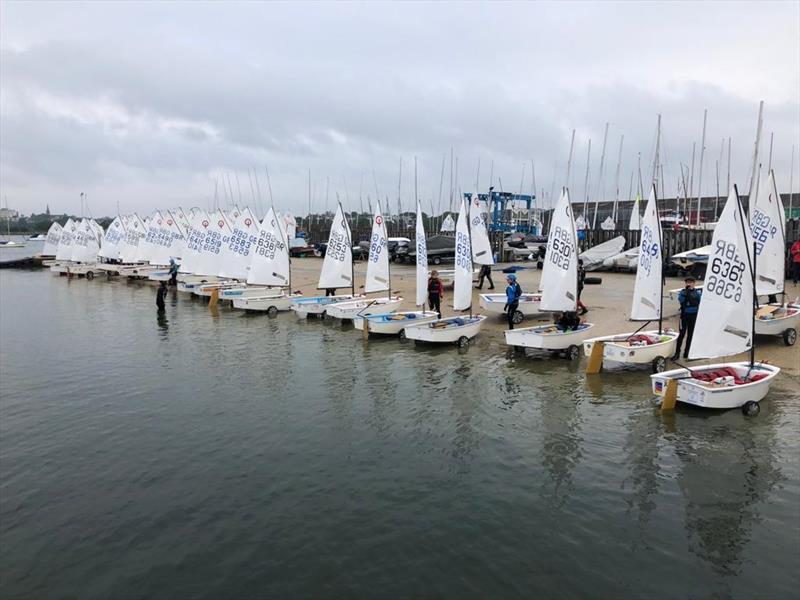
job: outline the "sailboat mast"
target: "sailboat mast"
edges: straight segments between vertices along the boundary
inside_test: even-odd
[[[572,132],[569,154],[566,171],[566,176],[565,183],[564,187],[569,188],[571,170],[572,160],[573,156],[574,144],[576,130],[574,128]]]
[[[588,222],[586,217],[588,208],[589,195],[589,191],[588,187],[590,167],[591,145],[591,137],[588,141],[587,158],[584,187],[584,200],[582,214],[583,222]]]
[[[697,209],[697,213],[695,221],[696,226],[700,224],[700,214],[702,198],[702,187],[701,189],[704,159],[707,117],[707,109],[704,109],[703,127],[702,131],[700,155],[698,175]]]
[[[618,159],[615,177],[615,196],[612,213],[612,219],[614,222],[616,229],[617,214],[620,191],[620,175],[622,154],[624,138],[624,134],[621,136],[618,155]]]
[[[599,205],[600,194],[604,189],[603,183],[604,165],[605,155],[607,140],[609,125],[607,121],[605,128],[602,147],[600,164],[598,178],[598,186],[596,192],[592,229],[596,229],[597,215]]]
[[[662,227],[660,218],[658,218],[658,197],[657,190],[654,185],[655,204],[656,212],[656,220],[658,224],[658,232],[659,238],[658,242],[659,246],[661,278],[661,291],[659,295],[660,302],[659,305],[659,325],[658,327],[659,335],[661,335],[663,331],[663,292],[665,283],[664,268],[663,237]]]

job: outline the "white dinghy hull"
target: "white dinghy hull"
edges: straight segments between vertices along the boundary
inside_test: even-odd
[[[779,305],[769,305],[775,306],[778,310],[770,314],[768,318],[756,317],[755,322],[755,334],[760,335],[781,336],[788,330],[794,330],[795,334],[792,337],[796,336],[796,330],[800,322],[800,305],[791,303],[786,306],[786,310],[782,313],[779,312],[778,316],[774,316],[782,307]]]
[[[479,294],[479,307],[489,315],[504,315],[507,298],[505,294]],[[519,298],[518,311],[525,316],[531,316],[539,313],[541,294],[523,294]]]
[[[406,339],[435,343],[457,343],[464,346],[473,338],[478,335],[487,317],[483,315],[477,315],[472,317],[453,317],[438,319],[427,323],[409,326],[405,328]]]
[[[372,299],[366,298],[358,300],[335,303],[327,308],[327,315],[334,318],[341,319],[353,319],[358,316],[367,316],[382,313],[391,313],[399,307],[402,301],[401,297],[394,297],[390,298],[378,298]]]
[[[590,334],[594,325],[590,323],[583,323],[579,329],[574,331],[560,331],[553,325],[546,325],[505,331],[506,344],[510,346],[546,350],[560,351],[565,350],[574,345],[577,349]]]
[[[660,333],[656,330],[643,331],[593,338],[583,342],[584,352],[587,357],[591,356],[593,347],[595,342],[604,342],[603,355],[604,361],[638,365],[651,364],[657,357],[670,358],[674,353],[679,332],[667,329]],[[668,339],[647,345],[631,345],[626,340],[634,336],[657,336]]]
[[[280,288],[271,288],[267,286],[256,286],[248,285],[245,287],[235,287],[222,290],[220,294],[220,300],[239,300],[247,298],[256,298],[279,295],[283,292]]]
[[[758,402],[765,397],[774,378],[781,370],[776,366],[756,363],[751,369],[749,362],[735,362],[713,364],[689,370],[682,368],[651,375],[652,390],[655,396],[663,398],[666,392],[667,384],[670,379],[678,379],[677,401],[705,408],[726,410],[741,407],[750,402]],[[707,373],[729,369],[737,373],[738,377],[743,377],[749,374],[765,375],[757,381],[738,384],[729,381],[717,383],[703,381],[693,378],[691,373]]]
[[[310,315],[321,315],[325,314],[330,305],[339,302],[353,300],[355,296],[349,295],[339,295],[337,296],[326,296],[306,298],[299,298],[294,300],[290,309],[297,313],[298,317],[306,317]]]
[[[373,314],[366,317],[360,316],[353,319],[354,327],[359,330],[363,330],[366,322],[369,333],[388,335],[399,335],[409,326],[429,323],[438,319],[438,314],[433,311],[409,311],[405,312]]]
[[[232,299],[233,308],[249,311],[274,313],[280,311],[287,311],[291,309],[293,300],[303,297],[299,295],[276,294],[271,296],[267,295],[263,295],[258,297],[238,297]]]
[[[243,288],[246,284],[239,282],[233,282],[219,281],[212,283],[207,283],[194,288],[192,292],[194,294],[201,297],[211,297],[211,296],[215,289],[221,293],[226,290]]]

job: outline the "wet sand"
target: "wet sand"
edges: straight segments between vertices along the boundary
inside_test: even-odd
[[[633,273],[591,272],[587,276],[602,277],[602,283],[598,285],[586,285],[581,298],[591,311],[582,318],[595,325],[596,336],[634,331],[641,326],[642,322],[632,322],[628,319],[635,278]],[[787,348],[780,337],[757,336],[756,359],[780,366],[787,375],[800,376],[800,344]],[[306,295],[320,295],[316,287],[322,263],[321,258],[292,259],[292,287]],[[392,294],[401,296],[404,300],[399,310],[415,310],[415,271],[413,265],[397,265],[393,263],[391,267]],[[483,328],[480,336],[504,344],[503,332],[507,327],[504,316],[491,316]],[[534,267],[517,271],[516,275],[523,291],[528,293],[537,291],[541,272]],[[665,296],[664,301],[665,327],[678,328],[678,303]],[[505,293],[505,275],[501,271],[508,264],[498,264],[493,267],[494,293]],[[362,293],[367,263],[359,262],[355,266],[356,293]],[[457,314],[452,309],[452,288],[445,288],[445,297],[442,303],[443,316]],[[518,327],[527,327],[549,322],[545,314],[529,317]],[[473,311],[480,314],[479,294],[487,292],[486,284],[483,290],[473,289]],[[800,294],[800,288],[787,281],[786,286],[787,294],[791,300]],[[683,287],[683,281],[677,278],[667,278],[665,290]],[[698,365],[711,361],[687,361],[687,364]],[[452,265],[440,265],[442,270],[452,269]],[[742,354],[735,359],[747,360],[747,354]],[[350,290],[340,289],[339,293],[346,293]]]

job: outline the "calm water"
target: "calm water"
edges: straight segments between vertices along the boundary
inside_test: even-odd
[[[462,353],[453,348],[420,348],[391,339],[363,342],[359,332],[326,322],[244,315],[224,308],[215,316],[202,301],[174,295],[162,319],[157,318],[152,286],[102,280],[69,282],[45,272],[0,272],[2,411],[0,438],[0,595],[4,597],[158,598],[287,597],[505,597],[790,598],[800,586],[800,399],[795,381],[782,377],[757,418],[683,410],[668,418],[653,410],[646,374],[618,373],[596,382],[563,361],[510,358],[499,344],[484,338]]]

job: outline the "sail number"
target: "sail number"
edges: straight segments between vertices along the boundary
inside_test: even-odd
[[[639,269],[644,269],[648,276],[651,271],[653,260],[658,256],[659,252],[658,243],[654,241],[654,233],[651,227],[644,225],[642,229],[642,234],[639,257]]]
[[[751,235],[756,247],[756,255],[760,255],[763,249],[764,244],[770,239],[774,238],[778,232],[778,228],[772,223],[772,218],[756,207],[752,216],[750,224]]]
[[[710,275],[707,276],[704,288],[704,293],[714,295],[737,302],[741,301],[743,292],[742,286],[745,264],[739,257],[736,245],[722,240],[718,240],[714,249],[714,256],[709,266]]]
[[[468,235],[462,232],[457,232],[456,237],[456,253],[455,260],[457,267],[470,271],[472,267],[471,267],[470,244]]]
[[[369,262],[377,263],[380,258],[381,253],[386,246],[386,238],[375,232],[372,236],[369,254]]]
[[[550,262],[564,270],[568,270],[573,252],[573,242],[571,232],[557,225],[552,233],[551,246],[547,253]]]
[[[348,245],[348,240],[342,231],[335,231],[330,234],[329,242],[326,251],[326,257],[330,255],[332,259],[338,262],[345,262]]]

